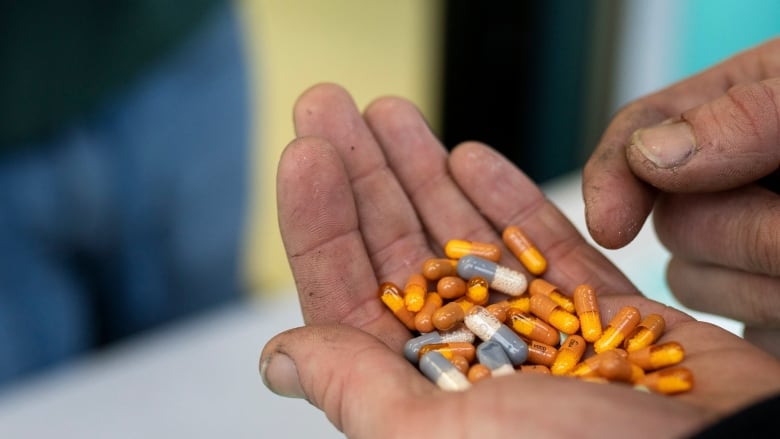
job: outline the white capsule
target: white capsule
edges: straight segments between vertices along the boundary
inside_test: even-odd
[[[527,279],[524,274],[519,272],[497,264],[492,261],[472,255],[466,255],[459,259],[457,265],[457,271],[459,276],[465,279],[470,279],[477,276],[485,278],[488,282],[490,287],[495,290],[513,296],[518,296],[524,293],[527,289],[528,284]]]
[[[467,390],[471,385],[467,377],[454,366],[454,364],[447,359],[438,351],[430,351],[421,356],[419,367],[420,371],[441,389],[447,391],[460,391]]]

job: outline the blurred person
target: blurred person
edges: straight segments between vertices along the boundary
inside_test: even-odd
[[[236,5],[232,1],[83,0],[65,1],[4,2],[0,16],[0,109],[0,387],[141,331],[240,297],[239,255],[247,191],[248,115],[247,76]]]

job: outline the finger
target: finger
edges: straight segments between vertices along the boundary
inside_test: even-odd
[[[419,262],[432,254],[425,235],[411,204],[395,176],[388,167],[383,152],[349,94],[341,87],[331,84],[323,84],[311,88],[300,97],[295,106],[295,125],[298,136],[316,136],[326,139],[339,154],[354,197],[358,221],[366,249],[379,279],[402,283],[412,271],[419,271]],[[368,295],[361,295],[361,299],[367,299]],[[368,294],[368,290],[356,294]]]
[[[741,189],[723,192],[688,195],[665,195],[659,198],[653,217],[658,238],[676,257],[702,263],[734,268],[738,270],[771,276],[780,276],[780,196],[758,186],[750,186]]]
[[[749,83],[780,76],[780,39],[775,39],[736,56],[714,67],[663,90],[636,101],[619,112],[607,128],[603,136],[583,170],[583,191],[588,229],[595,241],[607,248],[619,248],[631,241],[640,230],[652,207],[655,192],[653,188],[634,176],[627,161],[626,147],[630,142],[631,135],[638,129],[655,125],[666,119],[679,117],[684,111],[716,99],[736,84]]]
[[[277,171],[277,202],[280,231],[296,284],[305,322],[309,324],[343,322],[376,334],[382,334],[387,343],[399,350],[409,333],[377,299],[377,283],[372,262],[363,239],[349,179],[338,152],[325,140],[314,138],[301,138],[291,143],[283,152]]]
[[[331,326],[311,326],[289,330],[274,337],[265,346],[260,358],[260,372],[267,387],[280,395],[304,398],[324,412],[332,423],[349,437],[374,437],[370,428],[379,426],[392,427],[387,421],[424,408],[420,396],[433,394],[436,387],[422,375],[402,356],[390,350],[376,339],[356,329],[343,325]]]
[[[721,97],[684,112],[680,119],[636,131],[627,150],[628,163],[635,174],[648,183],[667,192],[694,192],[715,191],[733,188],[758,180],[777,170],[780,163],[780,107],[780,77],[763,81],[738,85],[730,89]]]
[[[589,245],[569,220],[552,204],[529,178],[498,152],[478,143],[463,143],[453,150],[450,160],[450,169],[455,180],[474,206],[500,231],[511,223],[523,229],[549,262],[548,269],[544,277],[566,291],[572,291],[578,285],[588,283],[600,294],[618,293],[627,294],[638,294],[637,290],[625,276],[606,258],[596,249]]]
[[[769,327],[780,328],[780,278],[746,272],[709,264],[699,263],[673,256],[667,267],[667,277],[670,290],[679,301],[688,308],[712,314],[719,315],[743,322],[747,325],[765,328]]]

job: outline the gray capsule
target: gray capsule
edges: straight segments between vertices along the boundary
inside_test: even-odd
[[[468,389],[471,385],[467,377],[454,366],[454,364],[447,359],[439,351],[429,351],[420,358],[419,370],[440,388],[447,391],[462,391]]]
[[[476,353],[479,362],[489,368],[492,376],[497,376],[514,374],[515,370],[509,358],[501,345],[496,342],[491,341],[481,343],[478,347]]]
[[[485,278],[491,288],[512,296],[518,296],[524,293],[527,289],[528,284],[526,276],[522,273],[497,264],[495,262],[473,255],[466,255],[459,259],[457,265],[457,271],[459,276],[465,279],[470,279],[477,276]]]
[[[447,331],[434,331],[422,334],[407,341],[404,347],[404,355],[412,364],[417,364],[420,350],[425,346],[429,344],[441,343],[464,342],[473,343],[476,338],[475,334],[462,323],[452,329]]]
[[[484,341],[493,341],[499,344],[503,348],[513,365],[520,365],[527,359],[528,353],[528,345],[511,329],[502,323],[484,307],[475,304],[468,312],[464,320],[465,325],[479,338]]]

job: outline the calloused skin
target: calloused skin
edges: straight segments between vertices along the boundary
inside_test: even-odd
[[[725,330],[643,297],[626,277],[582,237],[575,228],[522,172],[488,146],[474,142],[463,143],[449,154],[432,133],[417,108],[401,98],[388,97],[375,100],[362,114],[346,91],[337,85],[320,84],[306,91],[296,102],[294,116],[297,138],[285,148],[278,167],[277,194],[279,223],[306,326],[287,330],[266,342],[259,363],[265,384],[278,394],[304,398],[325,412],[330,421],[349,438],[448,437],[512,437],[520,431],[528,437],[682,437],[742,407],[780,391],[780,363],[765,352]],[[500,232],[511,223],[524,229],[550,262],[544,278],[567,291],[584,282],[598,291],[604,325],[622,305],[636,305],[643,314],[655,312],[664,316],[668,328],[661,341],[676,340],[687,349],[683,365],[694,371],[695,385],[691,391],[674,397],[640,392],[626,385],[589,383],[571,378],[519,373],[478,382],[467,391],[454,393],[440,390],[402,356],[402,346],[412,335],[379,300],[377,289],[381,281],[401,283],[429,257],[441,255],[446,240],[456,238],[500,243]],[[521,265],[506,251],[500,263],[521,271]]]
[[[780,358],[780,196],[762,184],[768,179],[773,180],[778,191],[780,160],[780,39],[775,39],[735,56],[703,72],[629,104],[614,117],[583,171],[583,188],[589,232],[597,243],[607,248],[621,248],[633,239],[651,212],[658,237],[672,255],[666,272],[670,289],[682,304],[692,309],[725,316],[745,323],[744,337]],[[642,147],[663,153],[669,136],[657,136],[651,140],[643,140],[648,128],[668,119],[686,123],[690,129],[693,149],[684,160],[671,166],[661,166],[641,153]]]

